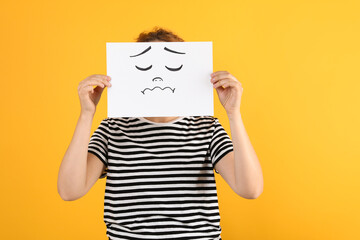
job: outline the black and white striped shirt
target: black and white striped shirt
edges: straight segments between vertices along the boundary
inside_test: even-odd
[[[233,150],[232,141],[216,117],[209,116],[189,116],[178,118],[170,122],[164,123],[156,123],[141,117],[117,118],[107,118],[102,121],[91,137],[87,150],[97,156],[107,167],[99,178],[107,177],[104,202],[104,221],[107,227],[107,236],[111,239],[151,239],[155,240],[166,239],[196,239],[219,240],[221,231],[216,184],[213,170],[216,163],[225,155]]]

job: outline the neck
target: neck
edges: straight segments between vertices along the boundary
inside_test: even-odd
[[[179,117],[143,117],[146,119],[153,122],[160,123],[166,123],[174,120],[178,118]]]

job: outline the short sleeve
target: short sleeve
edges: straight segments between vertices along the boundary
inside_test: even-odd
[[[217,118],[213,118],[215,119],[214,126],[214,130],[210,144],[210,150],[209,148],[210,154],[210,158],[212,163],[213,169],[216,164],[219,161],[228,153],[232,151],[233,151],[233,146],[232,141],[227,133]],[[216,169],[215,171],[217,173],[218,173]]]
[[[98,127],[94,132],[91,137],[88,146],[88,151],[98,157],[103,163],[106,167],[105,171],[103,172],[99,178],[103,178],[108,175],[107,174],[108,164],[108,145],[109,133],[108,122],[108,118],[102,120]]]

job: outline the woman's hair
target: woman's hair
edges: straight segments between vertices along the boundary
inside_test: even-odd
[[[172,31],[159,27],[155,27],[150,31],[145,31],[139,34],[140,35],[136,38],[136,42],[146,42],[155,41],[176,42],[184,42],[184,40],[177,35],[172,32]]]

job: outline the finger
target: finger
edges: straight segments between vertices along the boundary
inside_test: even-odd
[[[216,77],[220,75],[222,76],[226,75],[230,75],[228,76],[232,75],[227,71],[215,71],[217,72],[213,72],[211,75],[211,78]]]
[[[95,77],[104,78],[106,81],[106,79],[110,79],[110,76],[102,74],[94,74],[88,77],[92,78],[90,77]]]
[[[226,82],[223,84],[222,85],[223,88],[232,87],[236,87],[234,88],[238,87],[238,83],[237,83],[233,81],[230,81]]]
[[[230,80],[234,80],[230,78],[217,78],[211,81],[212,84],[215,84],[219,81]]]
[[[231,74],[228,72],[220,72],[215,75],[211,77],[214,79],[223,78],[231,78],[233,77],[232,74]]]
[[[219,79],[214,82],[213,81],[213,85],[218,84],[220,81],[220,85],[223,85],[225,82],[230,81],[234,82],[238,82],[239,81],[229,78],[221,78],[223,79]]]
[[[92,77],[87,80],[97,79],[100,80],[104,82],[109,82],[110,80],[110,78],[104,77],[100,77],[94,76],[96,77]]]
[[[240,87],[241,85],[237,80],[229,79],[223,79],[219,81],[215,84],[214,83],[215,87],[214,85],[215,88],[219,86],[223,86],[224,88],[230,86],[236,87]]]
[[[105,87],[105,85],[102,81],[95,79],[91,80],[88,80],[88,81],[84,83],[84,87],[89,86],[99,86],[103,88]]]
[[[220,79],[212,83],[215,84],[220,81],[225,81],[225,80],[228,81],[228,80],[236,84],[235,85],[235,86],[240,85],[238,86],[242,87],[241,83],[236,79],[234,78],[222,78],[224,79]],[[224,85],[224,82],[222,82],[221,86],[222,85]]]
[[[88,86],[84,88],[85,93],[86,92],[89,92],[94,93],[94,88],[92,86]]]
[[[106,81],[110,81],[111,79],[111,77],[106,75],[102,75],[98,76],[94,76],[94,78],[98,78],[102,79]]]
[[[97,79],[99,78],[100,79],[108,80],[109,81],[111,80],[110,76],[97,74],[92,74],[94,75],[91,75],[87,77],[79,83],[81,84],[88,81],[88,80]]]
[[[96,80],[98,80],[102,82],[104,84],[109,87],[112,85],[109,81],[110,80],[105,80],[102,78],[95,77],[91,79]]]
[[[227,72],[223,72],[225,73],[220,73],[216,75],[211,78],[211,82],[213,83],[221,79],[228,78],[233,79],[235,80],[234,76],[233,76],[229,73]]]
[[[223,85],[228,82],[230,81],[234,81],[231,79],[225,78],[227,79],[221,79],[217,81],[217,82],[213,84],[213,87],[216,88]]]
[[[79,95],[86,95],[90,92],[94,93],[94,88],[91,86],[87,86],[85,87],[81,87],[83,88],[79,89]]]
[[[229,71],[216,71],[212,73],[211,76],[215,76],[222,73],[226,73]]]

